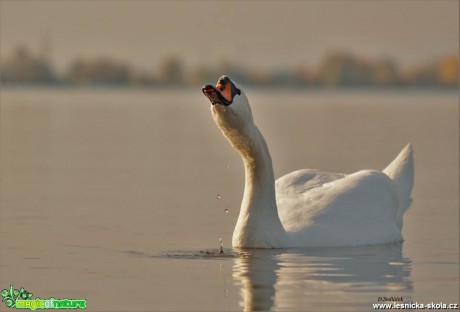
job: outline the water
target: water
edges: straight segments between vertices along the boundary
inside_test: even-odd
[[[86,298],[89,311],[193,310],[198,311],[253,310],[370,311],[379,297],[402,296],[405,302],[459,302],[459,122],[458,95],[454,93],[408,92],[336,92],[248,91],[256,121],[269,144],[277,177],[300,168],[316,168],[347,173],[366,168],[383,169],[407,142],[412,142],[415,150],[415,175],[414,202],[404,221],[405,243],[372,247],[265,250],[233,250],[229,247],[243,192],[244,176],[241,160],[216,128],[210,115],[209,104],[198,90],[133,91],[100,90],[6,89],[1,91],[1,133],[0,288],[21,287],[42,298]],[[220,236],[225,247],[220,255]],[[221,214],[226,208],[233,212]]]

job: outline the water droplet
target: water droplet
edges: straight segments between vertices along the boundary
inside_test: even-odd
[[[229,167],[229,165],[227,163],[226,166],[227,170]]]
[[[223,211],[227,214],[230,212],[228,211],[230,210],[226,209]]]
[[[217,197],[217,199],[221,199],[221,195],[218,194]]]
[[[223,238],[219,237],[219,241],[222,245],[222,239]]]

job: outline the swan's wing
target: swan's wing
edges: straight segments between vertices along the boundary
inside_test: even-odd
[[[298,227],[290,225],[304,225],[309,223],[310,216],[314,215],[314,211],[309,211],[311,207],[315,207],[314,203],[317,201],[317,190],[327,183],[338,181],[346,177],[346,174],[325,172],[312,169],[302,169],[285,175],[275,181],[276,195],[279,217],[286,230],[294,230]]]
[[[393,181],[381,172],[373,170],[363,170],[356,173],[345,175],[307,171],[302,175],[298,173],[286,179],[280,179],[276,185],[278,210],[280,219],[286,230],[291,233],[302,246],[339,246],[373,244],[402,240],[402,236],[396,222],[398,203],[397,191]],[[324,182],[317,186],[313,181]]]
[[[313,169],[301,169],[303,170],[298,170],[285,175],[276,180],[276,192],[282,194],[288,192],[304,193],[314,188],[333,181],[346,177],[346,174],[338,173],[325,172]]]

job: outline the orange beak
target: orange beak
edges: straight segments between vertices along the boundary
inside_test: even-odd
[[[224,84],[221,84],[219,81],[216,86],[216,90],[217,88],[221,94],[228,102],[232,102],[232,95],[231,88],[228,83]]]

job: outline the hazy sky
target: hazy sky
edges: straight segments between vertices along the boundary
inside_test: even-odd
[[[315,66],[328,51],[341,49],[374,57],[391,56],[404,64],[417,64],[450,53],[458,53],[459,41],[459,1],[386,1],[382,0],[366,1],[272,1],[268,2],[228,1],[18,1],[0,0],[1,16],[0,28],[1,40],[0,51],[2,57],[9,54],[20,42],[29,45],[32,50],[38,52],[41,38],[48,36],[52,43],[51,54],[57,65],[61,68],[77,57],[101,56],[108,55],[120,60],[126,60],[138,67],[152,69],[169,54],[174,54],[182,58],[188,66],[210,63],[215,65],[224,58],[241,64],[262,67],[279,68],[301,64]]]

